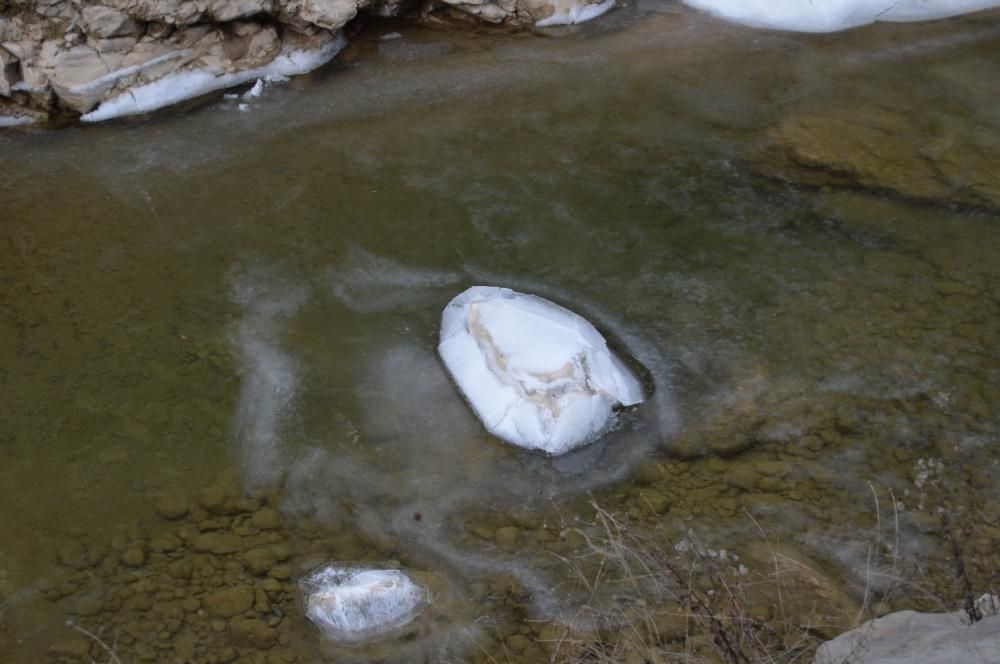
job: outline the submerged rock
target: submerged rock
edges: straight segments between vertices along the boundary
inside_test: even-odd
[[[590,442],[610,425],[616,407],[639,404],[644,399],[641,385],[621,361],[612,354],[600,333],[584,318],[545,299],[498,287],[472,287],[452,300],[444,309],[438,351],[445,365],[476,414],[491,433],[512,444],[559,455]]]
[[[755,169],[763,175],[792,181],[805,186],[836,186],[879,192],[890,191],[905,198],[927,203],[952,204],[978,208],[1000,209],[1000,160],[996,138],[973,123],[963,124],[960,118],[944,117],[928,118],[919,112],[911,113],[907,108],[920,109],[920,100],[903,96],[893,110],[863,109],[851,104],[849,110],[831,109],[790,117],[768,131],[765,146],[747,156]]]
[[[329,565],[318,569],[300,581],[306,608],[306,616],[322,630],[324,634],[335,640],[350,643],[358,643],[377,639],[411,622],[429,603],[429,593],[425,587],[417,583],[401,570],[389,569],[369,569],[351,566]]]

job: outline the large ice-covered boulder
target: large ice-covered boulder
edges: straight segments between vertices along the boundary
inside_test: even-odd
[[[903,22],[931,20],[969,13],[1000,6],[1000,0],[682,0],[687,4],[731,21],[754,27],[805,32],[832,32],[860,26],[879,21],[894,21]]]
[[[636,405],[644,399],[641,383],[608,348],[604,338],[586,319],[545,299],[504,288],[476,286],[455,297],[444,309],[438,350],[447,370],[489,432],[514,445],[558,455],[590,442],[610,426],[616,407]]]
[[[299,582],[304,595],[306,616],[329,638],[346,643],[360,643],[377,639],[410,623],[429,603],[429,591],[399,569],[376,569],[336,564],[319,567]]]

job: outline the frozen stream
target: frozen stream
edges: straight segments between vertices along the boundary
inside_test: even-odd
[[[560,559],[583,552],[571,529],[593,519],[590,500],[672,543],[691,530],[713,546],[750,553],[767,536],[817,564],[853,602],[870,586],[874,497],[902,501],[899,554],[914,565],[937,558],[942,545],[921,502],[926,459],[934,459],[996,514],[1000,380],[1000,187],[994,147],[1000,147],[1000,21],[996,12],[929,24],[877,25],[834,35],[790,35],[731,26],[674,3],[640,2],[553,37],[443,34],[398,26],[371,26],[329,67],[245,101],[219,98],[180,112],[102,126],[0,133],[0,505],[0,652],[15,662],[84,661],[90,641],[65,625],[69,617],[127,653],[160,661],[253,661],[254,653],[308,663],[323,656],[464,661],[503,652],[513,661],[548,661],[537,627],[556,620],[586,629]],[[441,310],[457,293],[480,283],[536,293],[588,318],[637,369],[650,398],[597,443],[556,459],[511,447],[488,435],[454,388],[435,353]],[[430,590],[433,604],[405,641],[345,652],[320,641],[295,600],[294,579],[325,558],[410,568]],[[851,181],[821,153],[795,157],[809,172],[780,178],[757,155],[795,152],[779,142],[846,112],[893,134],[910,130],[923,155]],[[237,591],[220,600],[219,589],[249,587],[248,605]],[[263,499],[239,502],[244,489]]]

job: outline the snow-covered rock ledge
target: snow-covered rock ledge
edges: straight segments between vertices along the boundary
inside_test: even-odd
[[[817,33],[834,32],[882,21],[899,22],[928,21],[1000,7],[1000,0],[681,0],[686,4],[726,20],[756,28]]]
[[[326,63],[343,45],[341,30],[360,15],[397,16],[402,13],[403,0],[102,0],[98,3],[73,0],[9,0],[0,16],[0,128],[37,123],[54,116],[81,116],[89,123],[123,115],[148,112],[216,90],[270,77],[298,75]],[[406,15],[419,22],[456,24],[455,15],[475,20],[518,27],[577,23],[594,18],[611,9],[615,0],[421,0],[415,5],[406,3]]]
[[[616,408],[638,404],[644,400],[642,386],[624,364],[608,348],[605,340],[588,320],[545,299],[504,288],[477,286],[467,290],[449,302],[442,315],[439,354],[459,389],[488,431],[511,444],[559,455],[590,442],[611,426]]]
[[[251,93],[259,96],[263,81],[275,82],[306,73],[330,61],[346,44],[346,39],[339,33],[327,42],[311,50],[296,50],[286,45],[278,55],[266,65],[235,72],[228,72],[217,67],[207,67],[187,69],[171,73],[154,81],[128,89],[104,101],[94,110],[83,114],[81,118],[84,122],[96,122],[124,116],[150,112],[215,91],[236,86],[256,79],[257,83]]]

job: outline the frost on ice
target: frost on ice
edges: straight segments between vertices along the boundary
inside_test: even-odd
[[[376,639],[411,622],[425,607],[429,600],[428,589],[414,581],[403,571],[391,569],[371,569],[341,565],[331,565],[318,568],[299,582],[303,592],[307,617],[332,639],[349,643],[359,643]]]
[[[230,73],[216,67],[212,67],[174,72],[148,83],[127,90],[103,102],[95,109],[81,116],[83,122],[96,122],[131,115],[151,112],[182,101],[193,99],[211,92],[236,86],[257,79],[249,94],[254,97],[262,91],[264,82],[287,80],[287,77],[307,73],[331,60],[346,44],[346,38],[339,32],[333,40],[320,48],[311,51],[293,49],[286,46],[271,62],[257,68]]]
[[[558,455],[590,442],[608,427],[617,406],[630,406],[644,401],[641,385],[620,360],[611,353],[600,333],[584,318],[545,299],[504,288],[478,286],[469,289],[452,300],[444,309],[438,352],[457,385],[489,432],[512,444]]]
[[[573,5],[565,11],[561,11],[557,10],[554,14],[535,23],[536,27],[546,27],[562,25],[570,25],[582,23],[591,20],[600,16],[612,9],[615,5],[616,0],[605,0],[597,4]]]
[[[805,32],[832,32],[860,26],[879,21],[892,21],[903,22],[933,20],[982,10],[1000,6],[1000,0],[683,0],[687,4],[725,19],[753,27]]]

